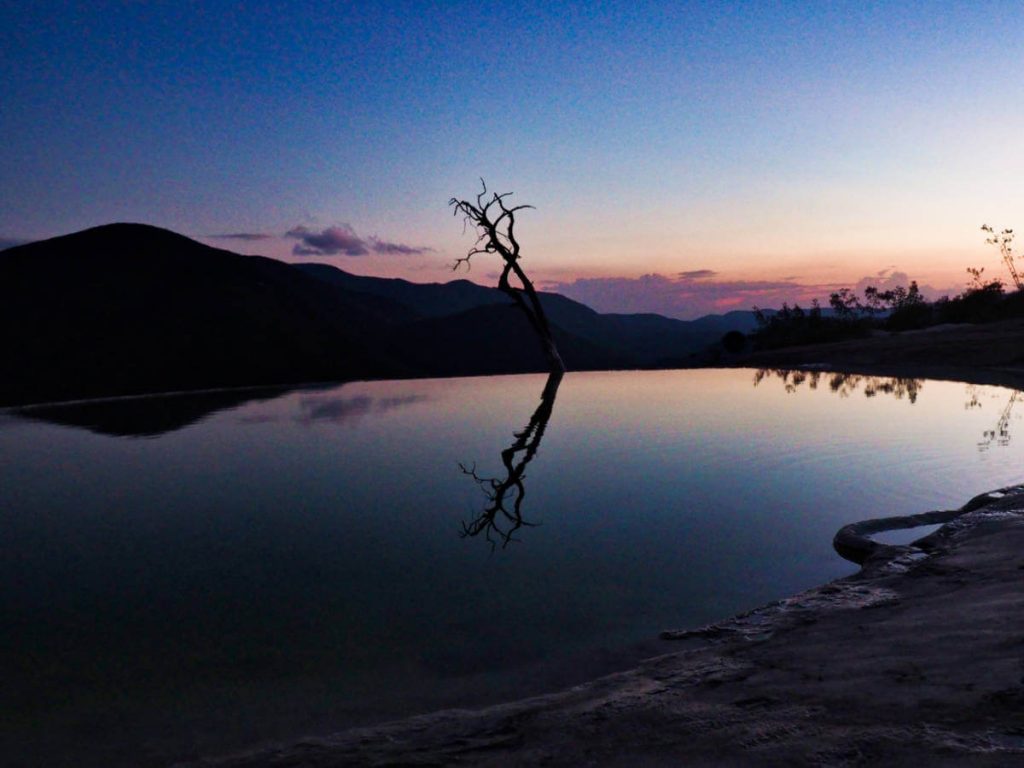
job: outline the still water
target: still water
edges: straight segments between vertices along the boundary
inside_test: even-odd
[[[830,549],[836,529],[858,519],[957,507],[977,493],[1024,480],[1014,391],[946,382],[736,370],[570,373],[559,382],[536,376],[358,383],[288,392],[244,391],[0,412],[0,664],[0,753],[8,764],[156,765],[443,707],[479,705],[571,684],[673,648],[656,639],[660,630],[704,624],[854,571]]]

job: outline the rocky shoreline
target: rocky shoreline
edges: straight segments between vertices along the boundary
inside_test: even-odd
[[[916,331],[892,332],[880,331],[868,338],[821,344],[749,352],[718,364],[730,367],[742,367],[839,371],[858,374],[952,380],[1024,389],[1024,320],[1017,319],[985,324],[944,325]]]
[[[960,509],[854,523],[836,534],[836,548],[863,565],[859,573],[708,627],[664,633],[667,653],[626,671],[556,693],[475,711],[450,710],[190,765],[235,768],[243,766],[625,765],[828,766],[931,764],[981,766],[1017,765],[1024,757],[1024,485],[978,495]],[[883,545],[869,537],[882,530],[944,521],[941,529],[907,546]]]

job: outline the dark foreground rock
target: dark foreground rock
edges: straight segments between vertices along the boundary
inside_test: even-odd
[[[995,766],[1024,764],[1024,486],[978,496],[940,530],[908,547],[867,547],[862,572],[714,626],[665,634],[668,652],[633,669],[554,694],[477,711],[448,711],[199,764],[218,767],[261,766],[609,765],[840,766],[868,765]],[[869,525],[845,533],[847,543],[882,526]]]

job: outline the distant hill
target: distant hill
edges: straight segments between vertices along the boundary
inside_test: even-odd
[[[755,317],[755,313],[751,310],[735,310],[722,314],[707,315],[689,322],[694,329],[719,337],[732,330],[748,333],[756,329],[758,325]],[[764,310],[767,315],[774,314],[774,310]],[[822,311],[826,314],[831,314],[831,310],[826,308]]]
[[[416,323],[390,328],[387,337],[387,345],[406,362],[432,376],[484,375],[547,371],[547,363],[526,317],[516,305],[508,303],[483,305],[454,315],[428,318]],[[554,325],[553,333],[568,370],[597,370],[634,367],[633,359],[608,346],[593,342]]]
[[[459,279],[444,283],[414,283],[403,279],[362,276],[352,274],[330,265],[319,263],[305,263],[294,265],[297,269],[328,283],[348,290],[399,302],[424,318],[432,318],[455,314],[490,304],[509,304],[509,299],[498,290],[481,286],[464,279]]]
[[[463,375],[539,371],[546,369],[539,347],[523,317],[502,293],[464,280],[429,284],[354,275],[324,264],[291,265],[260,256],[246,256],[207,246],[169,231],[142,224],[111,224],[48,240],[13,247],[0,252],[0,405],[219,387],[276,385],[360,378]],[[601,315],[584,305],[553,293],[542,298],[569,369],[656,367],[680,362],[753,317],[707,318],[690,323],[654,315]]]
[[[403,306],[332,287],[279,261],[211,248],[174,233],[146,225],[114,224],[5,250],[0,255],[0,404],[184,389],[410,374],[409,368],[371,342],[377,328],[384,324],[415,316]]]
[[[756,326],[752,312],[737,312],[724,316],[709,316],[696,321],[681,321],[654,314],[601,314],[583,304],[557,294],[541,293],[541,300],[551,324],[595,348],[605,348],[607,359],[620,361],[614,367],[657,367],[669,360],[678,360],[716,341],[728,330],[736,328],[746,331]],[[481,286],[462,279],[444,283],[419,284],[400,279],[357,276],[327,264],[307,263],[296,265],[298,269],[336,286],[402,303],[427,318],[449,317],[477,308],[510,305],[510,300],[498,289]],[[570,368],[593,367],[588,365],[575,366],[566,358]]]

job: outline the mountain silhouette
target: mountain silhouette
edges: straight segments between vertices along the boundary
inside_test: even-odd
[[[716,341],[727,331],[736,328],[746,331],[756,326],[752,312],[729,313],[736,316],[709,316],[696,321],[682,321],[655,314],[601,314],[581,303],[557,294],[541,293],[541,300],[550,323],[557,327],[555,334],[563,353],[565,344],[584,344],[576,353],[577,365],[566,359],[569,368],[620,367],[657,367],[671,360],[675,361]],[[444,283],[419,284],[400,279],[358,276],[326,264],[306,263],[295,265],[301,270],[335,286],[402,303],[426,318],[448,317],[485,307],[509,306],[511,302],[499,289],[481,286],[462,279]]]
[[[16,403],[146,392],[410,374],[404,366],[366,340],[380,324],[413,317],[403,306],[351,293],[315,279],[279,261],[212,248],[166,230],[139,224],[115,224],[0,251],[0,348],[2,352],[1,403]]]
[[[545,371],[542,352],[526,321],[501,292],[463,280],[429,284],[354,275],[325,264],[291,264],[210,247],[173,232],[148,225],[121,222],[0,251],[0,406],[147,393],[244,386],[271,386],[318,381]],[[656,367],[678,360],[720,338],[723,331],[717,321],[709,327],[654,315],[604,315],[554,293],[541,296],[566,363],[573,369]]]

